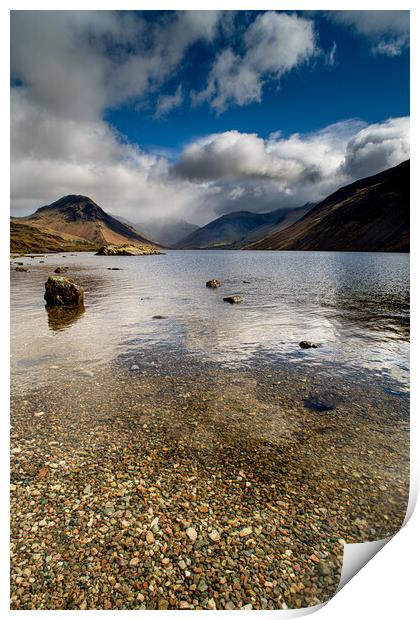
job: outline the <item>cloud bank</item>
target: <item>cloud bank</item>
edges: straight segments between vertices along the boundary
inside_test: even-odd
[[[260,212],[281,207],[292,207],[319,200],[342,185],[394,165],[409,157],[409,118],[396,118],[370,125],[358,120],[347,120],[308,134],[283,135],[279,130],[267,138],[235,130],[201,136],[185,146],[175,158],[150,153],[131,143],[104,120],[106,109],[123,104],[141,105],[152,92],[156,100],[155,116],[162,117],[181,104],[185,94],[180,83],[167,94],[161,90],[174,77],[190,46],[199,41],[209,45],[222,31],[232,27],[225,15],[216,11],[199,11],[172,13],[151,24],[131,13],[77,11],[35,12],[12,12],[12,75],[14,79],[11,95],[11,201],[13,214],[23,215],[68,193],[85,193],[106,209],[136,222],[153,217],[181,216],[201,224],[229,211],[247,209]],[[241,53],[225,47],[216,57],[208,76],[205,90],[195,95],[219,111],[230,105],[241,105],[261,99],[266,79],[271,75],[278,79],[317,53],[313,21],[295,15],[267,12],[259,15],[243,33]]]

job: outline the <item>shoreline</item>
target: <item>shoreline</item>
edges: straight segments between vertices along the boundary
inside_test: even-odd
[[[12,609],[275,609],[311,606],[330,598],[340,582],[342,543],[380,539],[397,531],[404,518],[408,495],[409,457],[407,402],[399,398],[376,405],[363,395],[363,386],[357,386],[326,412],[307,407],[301,397],[318,386],[316,373],[301,383],[281,372],[262,375],[248,371],[190,368],[175,376],[162,371],[133,373],[109,363],[96,371],[22,393],[19,387],[12,397]]]

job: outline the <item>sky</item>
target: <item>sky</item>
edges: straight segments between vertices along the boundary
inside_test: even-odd
[[[341,186],[397,164],[409,157],[409,12],[405,11],[267,11],[11,11],[11,207],[13,215],[24,215],[67,194],[86,194],[108,211],[136,223],[155,218],[182,218],[201,225],[227,212],[245,210],[260,212],[317,202]]]

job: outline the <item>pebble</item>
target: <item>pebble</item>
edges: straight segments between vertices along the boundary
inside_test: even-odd
[[[186,529],[186,533],[187,535],[193,543],[196,541],[197,537],[197,531],[192,527],[190,527]]]

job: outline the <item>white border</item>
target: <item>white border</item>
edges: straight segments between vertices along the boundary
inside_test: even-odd
[[[420,517],[418,508],[406,525],[359,574],[316,614],[320,620],[353,619],[357,615],[362,618],[405,619],[417,617],[418,609],[417,599],[419,564],[417,557],[419,546]],[[2,252],[0,289],[2,293],[1,322],[3,330],[0,380],[2,399],[0,444],[1,468],[0,484],[3,495],[0,534],[0,609],[8,616],[12,614],[26,615],[32,612],[9,610],[8,562],[9,534],[7,525],[9,512],[8,495],[8,442],[9,426],[8,422],[9,364],[9,312],[7,300],[9,296],[9,174],[9,10],[26,10],[57,9],[56,3],[42,1],[36,2],[15,0],[0,9],[0,35],[1,83],[4,90],[0,99],[1,111],[0,117],[2,142],[0,171],[2,200],[0,234]],[[275,2],[268,0],[262,2],[240,1],[201,3],[186,1],[170,2],[125,0],[123,8],[108,0],[85,2],[75,0],[70,3],[61,3],[60,8],[77,10],[92,9],[108,10],[117,8],[132,9],[259,9],[334,10],[341,9],[364,10],[406,9],[411,11],[411,109],[416,112],[419,108],[418,83],[419,66],[418,61],[419,13],[413,2],[366,2],[354,1],[343,6],[337,2]],[[419,294],[417,279],[413,277],[412,284],[412,360],[411,481],[411,492],[410,503],[414,504],[418,486],[419,456],[419,425],[416,419],[419,402],[417,384],[419,339],[417,335],[418,299]],[[411,259],[412,265],[420,265],[416,243],[419,202],[417,163],[417,138],[419,131],[417,116],[411,116],[412,203],[412,246]],[[301,615],[297,612],[263,612],[267,617]],[[112,615],[129,614],[140,614],[143,619],[156,611],[134,612],[112,611]],[[58,611],[37,611],[44,615],[55,616]],[[107,612],[89,611],[94,616]],[[213,612],[213,614],[232,614],[235,612]],[[189,612],[177,611],[177,616],[184,615]],[[81,612],[67,611],[71,615]],[[169,612],[160,612],[167,615],[175,613]],[[256,614],[252,611],[245,614]],[[209,612],[194,612],[198,614]]]

